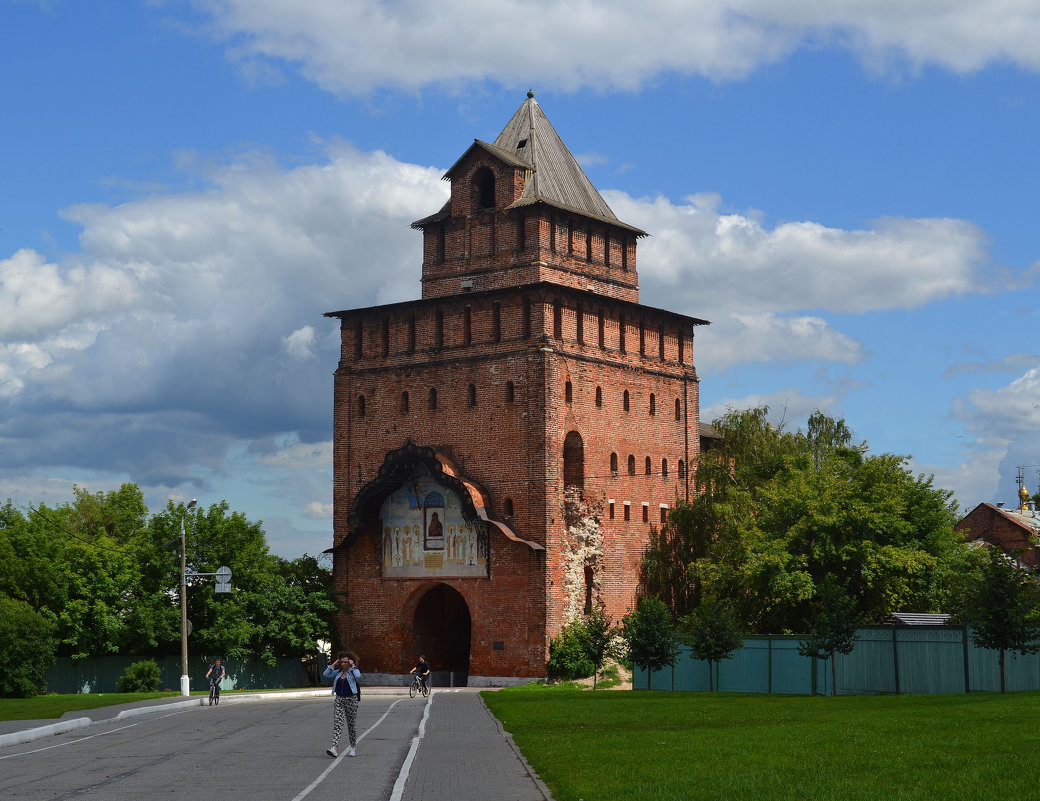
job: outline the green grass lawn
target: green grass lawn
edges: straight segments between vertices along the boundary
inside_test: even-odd
[[[100,707],[160,698],[167,698],[178,694],[170,692],[156,692],[152,693],[61,694],[49,694],[26,698],[0,698],[0,720],[43,720],[61,717],[65,712],[88,710]]]
[[[1037,797],[1036,761],[1040,742],[1040,692],[997,695],[812,697],[692,693],[592,691],[535,686],[484,693],[485,699],[558,801],[584,801],[714,799],[810,800],[981,799]]]

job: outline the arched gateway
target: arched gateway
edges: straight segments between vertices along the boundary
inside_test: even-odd
[[[425,655],[433,667],[435,683],[453,686],[466,686],[469,672],[471,636],[471,619],[469,607],[461,594],[455,589],[445,584],[438,584],[421,592],[410,621],[402,621],[413,631],[413,650],[416,655]]]

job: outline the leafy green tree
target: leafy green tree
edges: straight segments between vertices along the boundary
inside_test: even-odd
[[[682,622],[690,637],[691,655],[695,659],[707,661],[709,669],[709,690],[714,692],[714,665],[724,659],[731,658],[735,650],[743,647],[744,643],[742,627],[729,606],[715,599],[705,599],[697,609]]]
[[[598,678],[598,673],[602,670],[610,649],[612,642],[619,633],[617,627],[613,626],[611,618],[607,615],[604,604],[600,602],[594,606],[592,610],[583,616],[583,625],[581,635],[585,651],[593,667],[593,689],[595,690]]]
[[[189,650],[195,654],[257,658],[271,665],[279,656],[297,656],[317,651],[317,639],[329,640],[333,611],[348,611],[345,600],[333,597],[330,574],[312,556],[286,561],[269,553],[262,526],[230,511],[226,502],[186,513],[184,506],[170,502],[163,511],[150,517],[137,485],[125,484],[114,492],[87,493],[76,488],[72,502],[51,508],[42,504],[25,516],[8,503],[0,508],[0,592],[37,610],[55,622],[59,655],[81,657],[118,653],[157,657],[180,652],[180,523],[184,516],[187,545],[189,618],[195,627]],[[215,594],[212,574],[223,564],[233,568],[233,593]]]
[[[633,664],[646,670],[648,675],[648,690],[651,674],[668,666],[673,666],[678,658],[678,650],[672,616],[666,604],[659,598],[644,596],[638,600],[636,608],[625,615],[622,622],[622,635],[627,645],[629,656]]]
[[[1010,557],[998,548],[989,548],[985,558],[980,559],[975,569],[965,577],[956,601],[955,619],[971,627],[972,640],[977,647],[999,651],[1000,692],[1005,693],[1005,656],[1008,651],[1024,655],[1040,651],[1040,588],[1036,576],[1018,567]]]
[[[661,595],[677,618],[696,608],[702,597],[726,598],[743,626],[757,633],[804,632],[810,626],[820,582],[829,574],[838,577],[866,622],[883,620],[894,611],[934,611],[947,607],[952,579],[968,565],[968,549],[953,526],[958,516],[949,491],[934,488],[930,477],[911,475],[902,456],[870,456],[866,444],[854,444],[846,422],[815,412],[802,432],[768,424],[766,408],[730,412],[712,423],[720,435],[719,445],[701,454],[696,464],[697,495],[688,503],[679,503],[646,552],[643,564],[643,583]]]
[[[32,608],[25,602],[0,594],[0,697],[29,697],[46,691],[45,672],[54,664],[56,651],[55,624],[52,616]]]
[[[856,645],[856,631],[863,621],[856,607],[855,599],[846,593],[834,576],[828,576],[820,583],[815,606],[815,614],[811,617],[806,637],[799,641],[798,651],[801,655],[828,661],[831,669],[831,682],[832,695],[836,695],[836,673],[835,654],[850,654]]]

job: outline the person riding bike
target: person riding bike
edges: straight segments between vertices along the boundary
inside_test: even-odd
[[[424,656],[420,654],[417,664],[408,673],[415,673],[420,679],[428,692],[429,689],[429,678],[431,671],[431,667],[426,661]]]
[[[207,673],[206,677],[210,679],[210,703],[212,704],[215,700],[219,704],[220,684],[221,680],[226,676],[226,670],[222,663],[220,658],[217,658],[214,664]]]

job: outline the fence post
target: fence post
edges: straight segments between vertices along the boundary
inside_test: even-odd
[[[962,640],[965,694],[970,693],[969,659],[969,653],[967,631],[967,626],[962,626]]]
[[[893,624],[892,631],[893,659],[894,671],[895,694],[901,694],[900,675],[898,652],[898,627]]]
[[[767,643],[767,669],[768,673],[767,678],[767,693],[772,695],[772,666],[773,668],[772,659],[773,656],[772,651],[772,645],[773,641],[772,636],[769,636]]]

